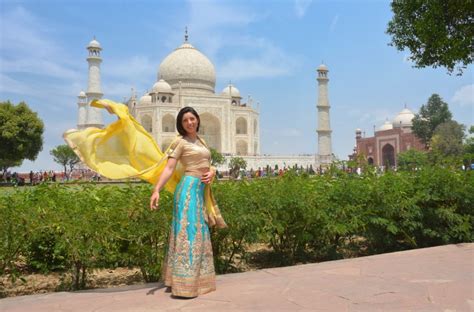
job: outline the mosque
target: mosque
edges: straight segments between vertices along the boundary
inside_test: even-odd
[[[358,155],[363,155],[369,164],[379,167],[386,166],[393,167],[398,165],[398,154],[412,149],[419,150],[425,150],[425,146],[415,135],[412,131],[412,119],[415,117],[412,111],[405,107],[392,121],[386,120],[384,124],[375,132],[373,137],[366,137],[362,135],[362,130],[358,128],[355,132],[356,136],[356,144],[354,148],[354,154],[348,157],[353,160]]]
[[[183,44],[170,53],[160,64],[156,81],[148,91],[138,98],[133,90],[131,96],[125,103],[136,120],[153,136],[160,147],[164,150],[176,136],[176,117],[181,107],[192,106],[199,113],[201,121],[199,135],[213,148],[225,156],[226,162],[217,169],[228,170],[228,162],[231,157],[239,156],[246,160],[248,169],[257,169],[276,165],[280,168],[297,165],[316,168],[327,165],[333,160],[328,95],[328,68],[324,65],[320,65],[317,70],[317,76],[319,94],[317,106],[318,114],[318,153],[314,155],[300,155],[274,156],[261,154],[260,118],[259,104],[255,105],[250,98],[245,102],[238,88],[231,83],[219,93],[215,93],[216,71],[212,62],[189,42],[186,30]],[[86,92],[81,91],[78,97],[78,129],[89,127],[103,127],[102,111],[88,105],[92,100],[102,98],[100,70],[102,46],[94,37],[87,47],[89,54],[87,60],[89,65],[88,88]]]

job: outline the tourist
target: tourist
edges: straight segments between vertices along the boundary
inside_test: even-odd
[[[215,290],[215,275],[212,248],[209,229],[205,219],[204,202],[204,192],[205,184],[210,184],[215,174],[215,170],[210,168],[211,153],[204,141],[198,135],[200,120],[198,113],[192,107],[184,107],[177,115],[177,130],[181,136],[173,142],[169,150],[167,164],[154,189],[150,202],[151,209],[157,209],[161,190],[173,173],[179,160],[184,168],[184,174],[176,188],[174,195],[174,203],[172,227],[170,233],[168,252],[164,263],[163,274],[165,285],[170,287],[173,295],[183,297],[194,297]]]
[[[210,152],[206,144],[198,135],[200,120],[196,111],[188,106],[179,111],[176,123],[179,135],[163,153],[149,134],[129,113],[126,106],[107,100],[94,100],[90,106],[107,109],[111,113],[115,114],[121,119],[103,129],[91,128],[67,131],[64,135],[66,141],[89,167],[101,175],[111,179],[119,179],[138,177],[155,185],[150,201],[150,209],[158,209],[159,191],[165,188],[174,194],[173,222],[171,228],[168,251],[163,267],[163,274],[165,285],[171,287],[172,295],[180,297],[194,297],[215,290],[215,274],[209,226],[227,227],[212,195],[210,184],[215,174],[215,170],[210,168]],[[176,169],[177,163],[182,164],[183,171]]]

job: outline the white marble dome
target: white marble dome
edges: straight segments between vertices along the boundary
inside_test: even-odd
[[[171,86],[163,79],[161,79],[155,83],[152,88],[153,92],[158,93],[173,93],[172,90]]]
[[[97,48],[101,49],[101,46],[99,42],[95,39],[94,39],[88,44],[88,48]]]
[[[392,123],[388,120],[386,120],[384,124],[379,128],[380,131],[389,130],[393,129],[393,127]]]
[[[223,95],[227,95],[228,96],[241,98],[240,92],[236,87],[231,84],[228,85],[228,86],[224,88],[221,94]]]
[[[142,105],[147,104],[151,104],[152,102],[152,97],[148,94],[146,94],[142,96],[139,100],[139,104]]]
[[[83,98],[87,97],[86,96],[86,94],[82,89],[82,92],[81,90],[78,96],[78,97]]]
[[[415,116],[412,111],[407,108],[405,108],[394,118],[393,123],[392,123],[394,128],[401,127],[403,128],[412,126],[412,120]]]
[[[166,57],[159,66],[159,72],[158,76],[167,81],[171,86],[173,90],[179,89],[179,83],[181,80],[181,88],[184,93],[190,92],[199,93],[214,94],[215,87],[216,75],[214,66],[206,56],[187,42],[185,42]]]

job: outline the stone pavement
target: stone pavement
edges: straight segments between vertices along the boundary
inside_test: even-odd
[[[45,312],[62,311],[66,312],[141,311],[332,311],[474,311],[474,244],[458,244],[350,259],[225,275],[217,276],[217,291],[194,299],[173,299],[162,285],[158,283],[115,288],[73,292],[62,292],[0,299],[0,311],[11,312]]]

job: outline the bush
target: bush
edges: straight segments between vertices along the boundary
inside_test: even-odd
[[[473,241],[474,176],[472,171],[458,171],[447,168],[424,166],[421,170],[391,171],[379,176],[369,171],[361,175],[348,174],[335,168],[320,176],[297,175],[295,171],[289,171],[283,177],[214,183],[214,192],[223,215],[229,225],[227,229],[211,231],[216,272],[223,273],[240,271],[246,262],[263,260],[254,257],[255,245],[267,247],[271,261],[257,264],[261,267],[327,260],[438,245]],[[0,274],[16,279],[24,272],[70,272],[73,279],[64,289],[79,289],[88,287],[88,272],[97,268],[139,267],[145,281],[157,281],[160,277],[162,262],[167,244],[172,212],[172,193],[162,192],[159,211],[148,210],[151,186],[143,183],[116,186],[87,184],[76,185],[46,184],[24,189],[18,188],[0,194]]]

